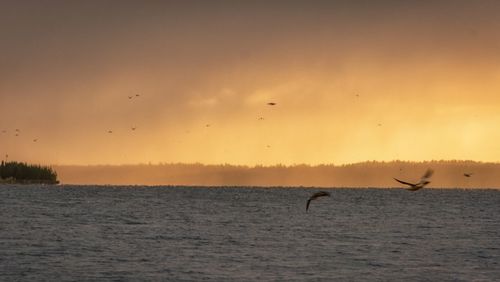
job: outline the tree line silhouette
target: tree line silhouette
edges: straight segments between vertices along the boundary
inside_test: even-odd
[[[58,183],[56,171],[50,167],[46,166],[36,165],[13,161],[7,162],[2,161],[0,165],[0,177],[2,180],[0,182],[15,183],[35,183],[54,184]]]
[[[152,185],[181,185],[204,186],[291,186],[324,187],[401,187],[401,183],[395,182],[394,177],[411,181],[418,181],[422,175],[429,167],[436,171],[432,178],[430,187],[439,188],[500,188],[500,163],[487,163],[471,161],[449,160],[419,162],[399,161],[382,162],[372,161],[341,165],[326,164],[313,166],[304,164],[290,165],[258,166],[218,165],[190,164],[122,165],[66,166],[55,166],[60,176],[62,182],[76,184]],[[472,177],[465,177],[464,173],[472,173]]]

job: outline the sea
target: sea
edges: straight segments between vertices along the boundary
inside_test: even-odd
[[[500,281],[500,190],[424,189],[414,192],[399,189],[297,188],[276,187],[264,188],[249,187],[97,186],[74,186],[0,185],[0,281]],[[328,190],[332,195],[314,200],[306,213],[306,201],[314,192]]]

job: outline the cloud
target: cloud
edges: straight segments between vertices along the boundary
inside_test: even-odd
[[[429,139],[420,146],[414,132],[425,132],[442,140],[452,140],[467,131],[453,129],[475,116],[484,127],[470,124],[466,127],[478,135],[462,142],[465,146],[487,148],[493,152],[499,141],[489,120],[497,121],[500,102],[497,94],[499,40],[496,34],[500,24],[496,12],[499,4],[495,2],[476,4],[461,1],[430,3],[359,2],[291,1],[284,7],[280,1],[251,2],[148,2],[122,1],[120,6],[100,1],[42,3],[13,1],[4,3],[0,16],[0,32],[4,38],[0,58],[0,126],[9,129],[20,127],[30,136],[38,136],[40,141],[36,148],[26,140],[0,137],[0,147],[19,159],[67,163],[108,163],[162,161],[184,161],[249,163],[306,162],[312,163],[360,161],[364,158],[387,159],[403,156],[410,158],[437,158],[441,155],[461,157],[464,147],[439,147]],[[481,159],[498,159],[499,155],[478,152],[474,155]],[[129,100],[126,96],[140,92],[140,98]],[[128,129],[133,125],[139,127],[134,136]],[[270,101],[277,103],[277,107],[265,106]],[[113,137],[103,133],[112,128]],[[411,150],[413,144],[422,150]],[[382,122],[382,128],[372,126]]]

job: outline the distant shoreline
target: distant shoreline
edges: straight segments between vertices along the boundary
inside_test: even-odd
[[[385,190],[406,191],[401,187],[338,187],[308,186],[242,186],[230,185],[226,186],[222,185],[216,186],[188,185],[168,185],[170,184],[159,185],[123,184],[86,184],[56,183],[4,183],[0,182],[0,186],[17,185],[27,186],[34,185],[40,185],[57,186],[61,188],[68,187],[82,187],[109,188],[129,189],[154,188],[163,188],[167,189],[174,188],[199,189],[310,189],[335,190],[339,189],[374,190]],[[457,187],[427,187],[422,190],[466,190],[470,191],[487,190],[489,191],[494,190],[500,191],[500,187],[483,187],[477,188],[473,187],[469,188]]]
[[[104,188],[108,187],[128,189],[141,188],[178,188],[201,189],[232,189],[230,188],[239,189],[322,189],[326,190],[335,189],[354,189],[375,190],[373,189],[382,190],[396,190],[407,191],[402,187],[362,187],[354,186],[350,187],[320,186],[267,186],[223,185],[216,186],[212,185],[211,186],[193,185],[172,185],[168,184],[160,185],[127,184],[79,184],[64,183],[56,185],[61,187],[70,186],[92,186],[100,188]],[[500,190],[500,187],[471,187],[467,188],[461,187],[427,187],[423,190]]]
[[[59,185],[60,183],[59,181],[39,180],[19,180],[7,178],[8,179],[1,179],[0,177],[0,185],[7,185],[9,184],[24,185],[40,184],[47,185]]]
[[[135,165],[58,166],[53,165],[62,184],[86,185],[156,186],[216,187],[289,187],[344,188],[370,187],[374,188],[403,187],[392,178],[399,178],[410,182],[418,180],[428,167],[436,170],[427,188],[460,189],[466,188],[473,189],[500,189],[500,163],[485,163],[470,161],[442,161],[414,162],[394,161],[392,162],[367,162],[345,165],[318,165],[314,166],[304,165],[286,166],[282,165],[270,166],[254,166],[183,164]],[[469,178],[463,175],[473,173]]]
[[[0,166],[0,183],[13,184],[47,184],[51,185],[58,184],[57,174],[51,167],[25,163],[21,162],[11,161],[1,161]]]

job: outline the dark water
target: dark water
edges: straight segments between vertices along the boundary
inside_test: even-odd
[[[500,281],[500,190],[422,190],[417,192],[389,189],[332,189],[332,197],[312,202],[309,212],[305,213],[305,201],[315,189],[196,188],[148,187],[131,188],[117,187],[64,186],[56,187],[0,186],[0,281],[126,280],[215,281],[260,281],[264,280],[299,281],[388,281]]]

